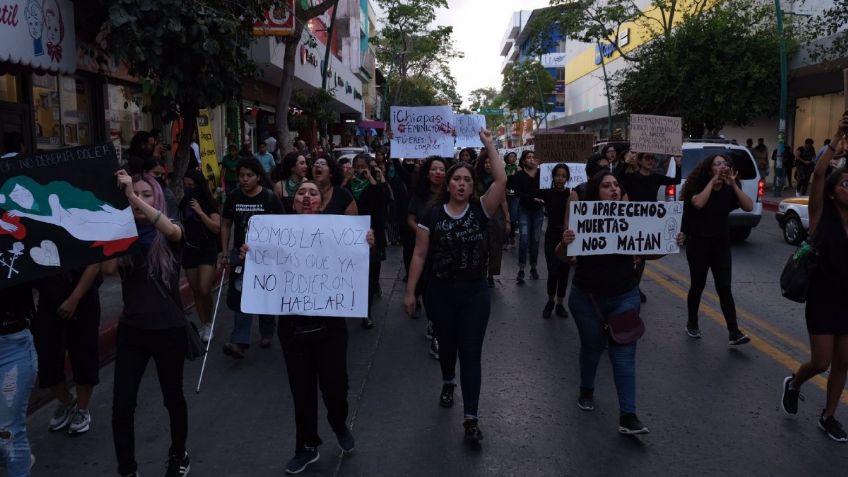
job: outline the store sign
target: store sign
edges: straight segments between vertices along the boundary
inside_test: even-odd
[[[0,36],[3,40],[0,50],[0,60],[53,72],[72,73],[76,70],[77,54],[76,50],[73,3],[69,0],[5,0],[0,12]]]
[[[609,58],[615,53],[616,49],[616,45],[613,43],[598,42],[595,49],[595,64],[600,65],[604,58]]]
[[[551,53],[549,54],[545,54],[541,56],[541,63],[543,67],[548,68],[564,68],[566,64],[566,53]]]
[[[254,23],[253,32],[253,36],[287,36],[293,33],[295,26],[295,20],[294,16],[295,6],[295,0],[289,0],[264,11],[264,21]]]
[[[319,63],[317,58],[314,53],[310,50],[304,45],[301,46],[300,54],[301,64],[309,63],[315,67],[317,67]]]

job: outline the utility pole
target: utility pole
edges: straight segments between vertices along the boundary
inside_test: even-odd
[[[786,119],[786,115],[788,91],[788,72],[783,23],[783,11],[779,0],[775,0],[776,27],[779,44],[780,68],[780,90],[779,111],[778,140],[777,153],[775,163],[775,175],[773,183],[773,195],[776,197],[781,197],[781,188],[778,184],[782,184],[782,180],[778,180],[784,175],[783,166],[783,160],[785,149]]]
[[[598,40],[597,43],[598,53],[600,58],[603,74],[607,99],[608,119],[608,139],[611,140],[612,138],[613,122],[612,115],[611,100],[609,88],[609,82],[605,64],[605,60],[604,49],[600,40]],[[774,0],[777,2],[780,0]]]

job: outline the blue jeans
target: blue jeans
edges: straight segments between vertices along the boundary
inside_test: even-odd
[[[247,314],[240,311],[234,311],[234,324],[230,339],[231,343],[247,347],[249,347],[251,342],[251,332],[253,317],[258,316],[260,335],[262,339],[271,339],[275,336],[277,323],[276,322],[277,317],[270,315],[259,315]]]
[[[593,389],[597,368],[605,347],[607,347],[618,395],[620,414],[636,413],[636,374],[635,365],[636,343],[625,345],[618,345],[609,340],[591,300],[589,294],[572,285],[569,301],[569,307],[578,329],[581,344],[579,359],[582,388]],[[610,297],[594,295],[599,308],[607,316],[627,310],[640,308],[640,299],[638,288],[633,289],[621,295]]]
[[[29,330],[23,330],[16,333],[0,336],[0,379],[2,383],[0,403],[0,456],[6,468],[8,477],[30,476],[30,468],[31,462],[29,441],[27,435],[26,417],[29,397],[35,382],[38,365],[36,352],[32,336]]]
[[[519,266],[522,270],[527,262],[528,247],[529,248],[530,262],[531,268],[536,268],[538,258],[542,224],[544,217],[544,212],[541,208],[535,211],[529,211],[522,207],[519,207],[519,227],[520,231],[519,248]]]
[[[517,227],[519,219],[519,197],[512,195],[514,196],[507,196],[507,201],[510,218],[511,229],[509,235],[511,239],[517,231]]]

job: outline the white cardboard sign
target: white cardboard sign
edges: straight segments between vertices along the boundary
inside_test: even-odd
[[[250,249],[246,255],[242,289],[241,308],[244,313],[272,315],[294,315],[365,318],[368,312],[369,248],[365,238],[370,226],[369,216],[317,215],[257,215],[250,218],[246,240]]]
[[[683,202],[624,202],[602,201],[576,201],[570,203],[568,229],[575,231],[576,238],[567,248],[567,256],[616,254],[633,255],[653,255],[679,253],[679,248],[675,240],[681,228],[683,208]]]
[[[410,107],[391,106],[391,127],[393,135],[391,142],[391,152],[392,158],[426,158],[430,156],[454,157],[454,139],[453,135],[454,115],[449,106]]]
[[[480,130],[486,128],[485,116],[480,114],[468,114],[466,115],[455,115],[456,130],[455,147],[460,148],[479,148],[484,147],[479,137]]]
[[[564,187],[572,189],[588,180],[585,171],[586,164],[582,163],[565,163],[569,170],[569,179]],[[554,168],[558,163],[543,163],[539,165],[540,185],[540,189],[550,189],[552,184],[552,172]]]

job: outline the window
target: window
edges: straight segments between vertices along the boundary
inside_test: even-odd
[[[9,74],[0,75],[0,101],[4,101],[14,103],[18,103],[18,91],[17,76]]]
[[[139,131],[152,129],[152,122],[148,113],[143,112],[143,101],[144,97],[141,88],[122,85],[108,84],[106,88],[106,128],[109,132],[111,141],[119,153],[128,149],[133,135]]]
[[[48,75],[37,75],[33,74],[33,115],[35,123],[36,143],[38,148],[48,149],[62,147],[62,128],[60,120],[60,110],[59,94],[56,76]]]
[[[67,146],[86,145],[92,143],[90,89],[84,79],[69,76],[33,75],[33,116],[35,124],[36,145],[40,149],[51,149]]]

